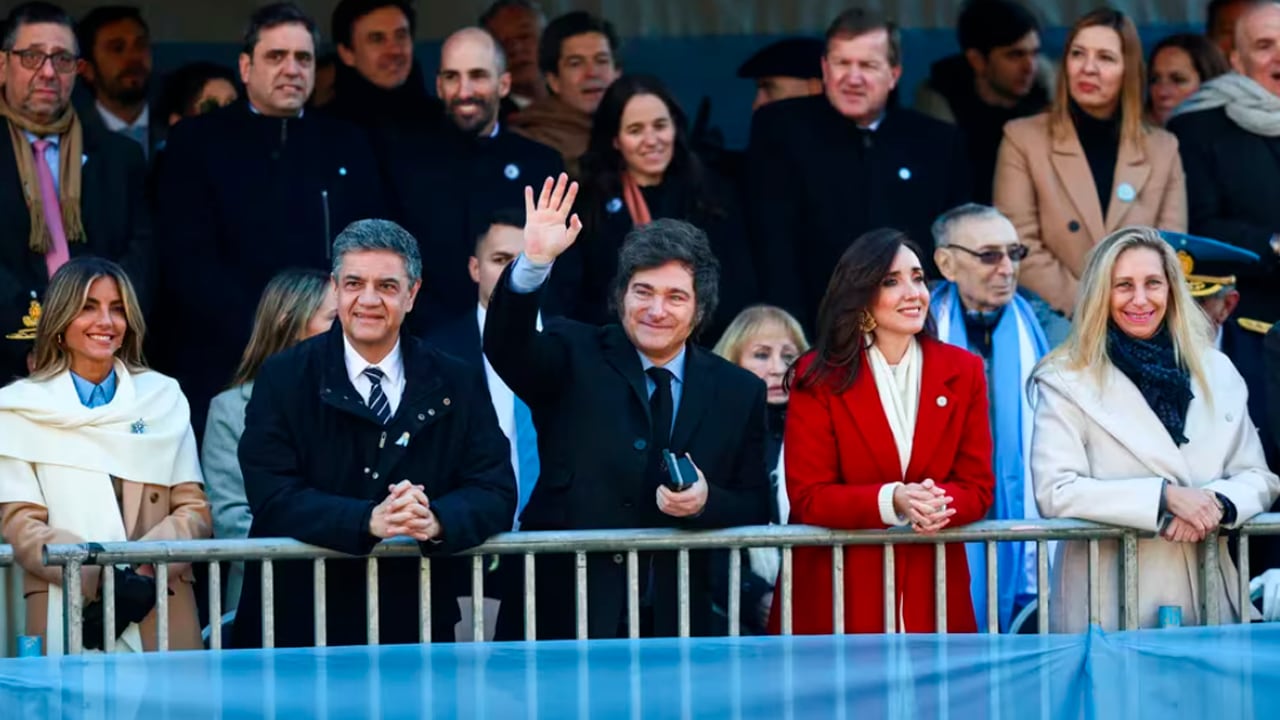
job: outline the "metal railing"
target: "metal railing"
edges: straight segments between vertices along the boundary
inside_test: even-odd
[[[1049,632],[1049,541],[1083,541],[1088,543],[1089,624],[1098,624],[1102,615],[1099,570],[1100,542],[1119,540],[1122,571],[1120,620],[1122,629],[1138,628],[1138,540],[1150,534],[1084,521],[1057,519],[1028,521],[986,521],[925,536],[904,529],[840,531],[798,525],[749,527],[697,532],[663,529],[564,531],[503,533],[459,555],[472,557],[472,637],[484,638],[484,595],[485,555],[523,556],[525,639],[536,640],[536,555],[573,554],[576,638],[588,636],[587,554],[626,553],[628,636],[640,637],[640,552],[664,551],[677,553],[678,635],[690,636],[690,551],[720,549],[781,548],[781,567],[774,596],[780,603],[781,633],[792,634],[793,588],[792,547],[831,547],[833,633],[844,633],[844,547],[877,545],[884,549],[882,571],[886,633],[896,626],[895,546],[927,544],[935,546],[935,620],[938,633],[947,632],[947,572],[944,549],[950,544],[983,543],[987,554],[987,632],[998,633],[996,547],[999,542],[1035,542],[1037,547],[1038,633]],[[306,560],[313,561],[315,645],[326,644],[325,565],[329,559],[352,559],[348,555],[286,539],[254,539],[70,544],[45,546],[44,564],[63,567],[66,651],[72,655],[83,651],[81,568],[86,565],[149,564],[155,565],[158,650],[168,649],[168,563],[209,563],[210,647],[222,648],[220,564],[232,561],[261,561],[263,647],[274,647],[274,562]],[[379,543],[367,558],[366,636],[370,645],[379,641],[378,562],[382,558],[419,557],[419,640],[431,641],[432,559],[420,556],[418,544],[403,539]],[[1221,574],[1203,570],[1218,567],[1217,534],[1205,540],[1202,567],[1202,614],[1207,624],[1216,624],[1220,616]],[[1249,598],[1249,535],[1280,535],[1280,514],[1260,515],[1239,531],[1240,598]],[[732,551],[729,555],[728,634],[740,635],[742,553]],[[110,652],[115,645],[113,573],[103,573],[104,648]],[[7,548],[0,545],[0,565],[5,561]]]

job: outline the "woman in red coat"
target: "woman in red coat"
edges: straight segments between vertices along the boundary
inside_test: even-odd
[[[984,518],[993,499],[992,445],[984,369],[980,357],[936,340],[928,309],[929,295],[918,252],[904,234],[883,228],[859,237],[841,257],[820,306],[816,346],[793,366],[790,408],[785,434],[787,487],[792,509],[792,522],[844,530],[906,526],[923,535]],[[934,547],[930,543],[895,546],[896,626],[885,628],[882,546],[849,546],[844,551],[845,628],[851,633],[935,632]],[[831,551],[825,547],[795,548],[793,630],[803,635],[833,632]],[[947,631],[976,632],[964,546],[947,546]],[[779,603],[775,603],[771,626],[777,632]]]

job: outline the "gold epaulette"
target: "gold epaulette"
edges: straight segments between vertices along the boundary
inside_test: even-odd
[[[1270,330],[1274,323],[1270,323],[1248,318],[1238,318],[1237,321],[1240,327],[1247,331],[1264,334]]]
[[[15,340],[35,340],[37,326],[42,313],[42,309],[40,304],[37,300],[31,299],[29,307],[29,313],[22,318],[23,329],[6,335],[6,339]]]

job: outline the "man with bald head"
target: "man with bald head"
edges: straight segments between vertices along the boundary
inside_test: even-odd
[[[469,26],[453,33],[443,42],[435,89],[445,108],[447,121],[442,131],[409,133],[394,144],[395,152],[385,160],[393,185],[393,211],[398,221],[425,245],[430,244],[431,267],[425,268],[422,294],[408,321],[411,333],[424,334],[465,313],[475,311],[475,290],[466,266],[477,238],[486,231],[490,218],[501,208],[522,206],[524,186],[558,174],[562,169],[561,157],[551,148],[508,131],[499,121],[499,106],[510,91],[512,82],[501,45],[484,29]]]
[[[1235,45],[1230,57],[1234,72],[1211,80],[1175,110],[1168,128],[1178,136],[1182,161],[1187,178],[1189,232],[1218,239],[1259,254],[1264,261],[1239,277],[1242,314],[1270,323],[1280,319],[1280,284],[1274,282],[1280,265],[1280,203],[1276,202],[1275,188],[1280,187],[1280,1],[1251,4],[1235,25]]]

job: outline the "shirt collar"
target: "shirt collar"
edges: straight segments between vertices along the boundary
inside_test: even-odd
[[[501,124],[500,122],[495,122],[493,130],[488,134],[487,138],[496,138],[500,132]]]
[[[100,102],[96,102],[96,109],[103,120],[107,129],[113,132],[118,132],[131,130],[141,128],[147,128],[149,125],[149,107],[144,105],[142,112],[139,116],[132,124],[126,123],[107,110]]]
[[[111,403],[116,391],[117,377],[114,368],[101,383],[95,384],[73,372],[70,373],[80,402],[86,407],[92,408]],[[99,387],[101,391],[101,402],[95,402],[94,393]]]
[[[682,384],[685,370],[687,345],[670,361],[662,367],[671,372],[677,382]],[[657,366],[651,360],[638,350],[637,351],[644,371]]]
[[[349,338],[343,332],[344,354],[344,359],[349,378],[354,386],[358,378],[362,376],[365,369],[371,366],[379,368],[384,374],[385,380],[394,387],[398,387],[403,380],[403,366],[401,346],[399,339],[388,355],[378,362],[372,363],[362,357],[350,342]]]
[[[61,135],[54,134],[42,137],[28,131],[23,131],[24,135],[29,143],[33,144],[38,140],[47,140],[50,147],[59,148]]]

